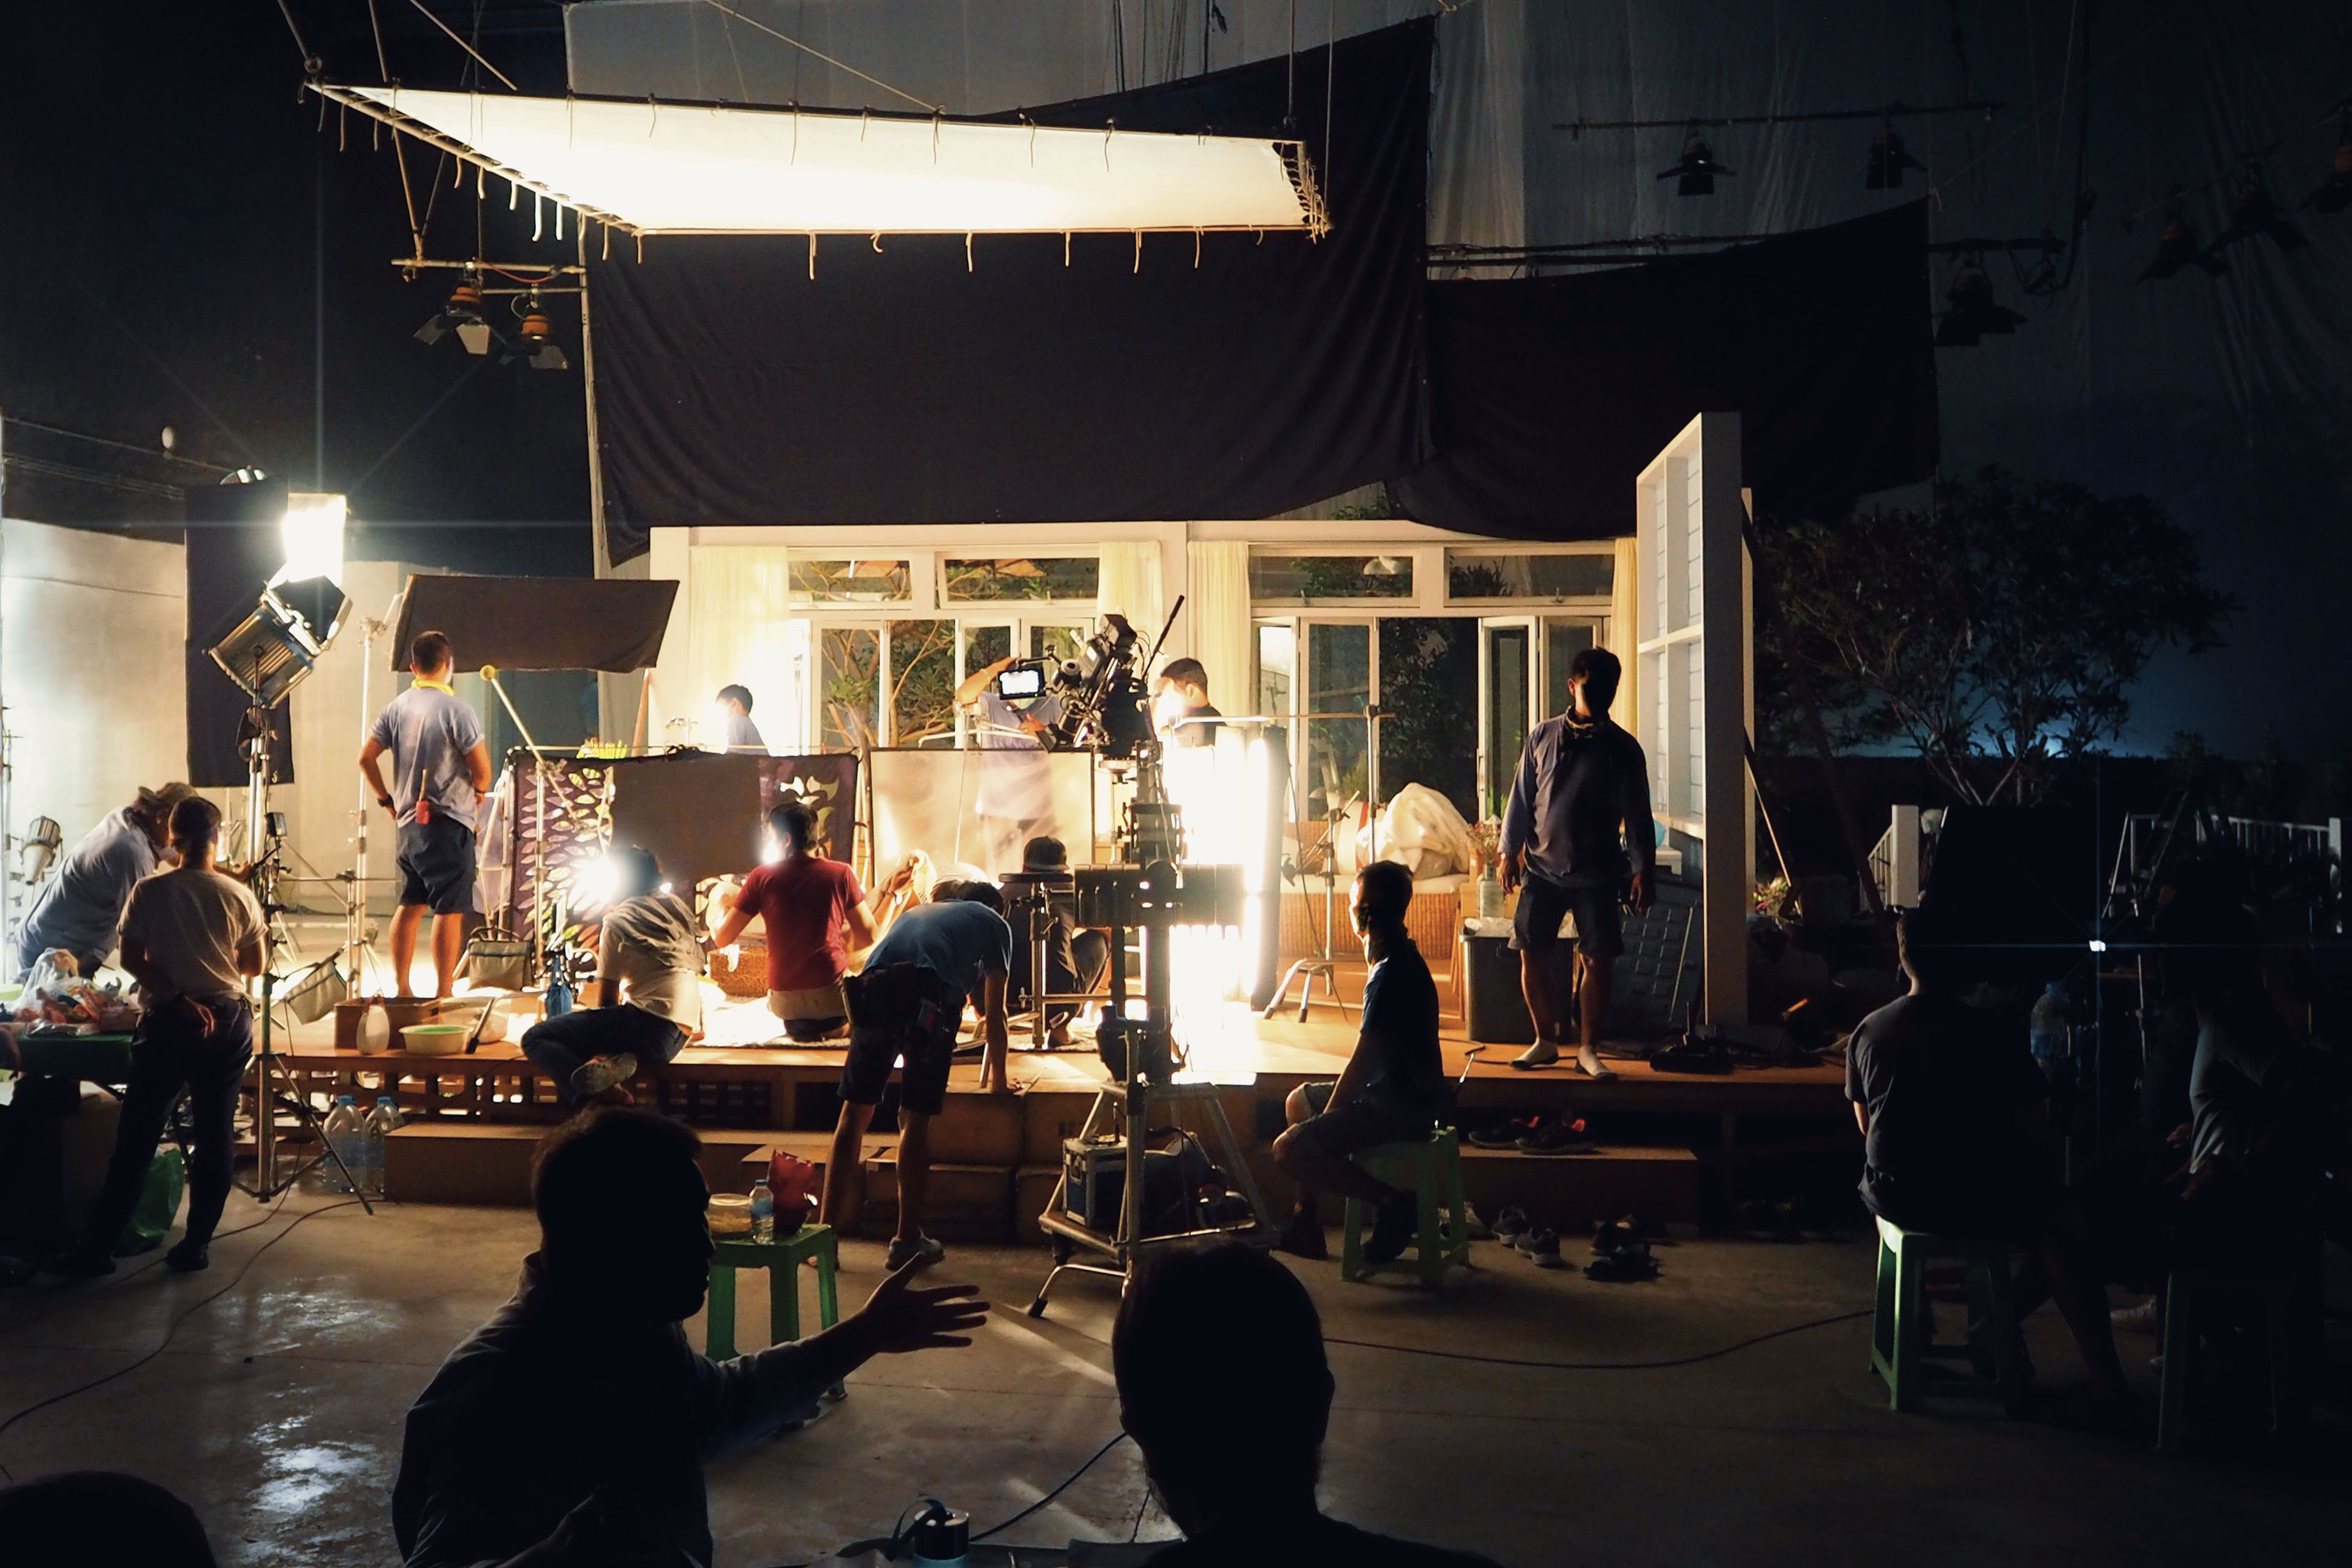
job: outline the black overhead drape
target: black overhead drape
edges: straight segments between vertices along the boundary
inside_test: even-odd
[[[1874,216],[1717,253],[1570,278],[1432,284],[1427,292],[1435,456],[1390,487],[1403,514],[1424,523],[1504,537],[1567,540],[1622,536],[1634,531],[1633,484],[1643,467],[1698,412],[1742,414],[1742,477],[1763,510],[1834,514],[1858,495],[1932,476],[1939,453],[1924,200]]]
[[[1425,19],[1339,41],[1327,147],[1324,50],[1154,88],[1026,111],[1041,124],[1303,137],[1321,178],[1335,226],[1319,243],[1295,233],[1202,235],[1165,234],[1145,236],[1139,268],[1130,236],[1075,236],[1066,267],[1062,236],[979,236],[969,271],[961,236],[821,240],[812,282],[805,238],[656,237],[593,266],[597,388],[613,558],[642,553],[647,527],[665,524],[883,523],[1265,517],[1412,469],[1429,457],[1422,300],[1431,24]]]

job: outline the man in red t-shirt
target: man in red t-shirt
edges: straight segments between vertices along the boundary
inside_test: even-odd
[[[814,849],[817,825],[813,812],[799,799],[787,799],[769,811],[768,825],[783,854],[780,860],[755,868],[745,879],[713,942],[719,948],[733,945],[755,915],[764,922],[770,1009],[783,1022],[787,1037],[796,1041],[818,1041],[846,1032],[847,1009],[841,984],[849,952],[871,946],[879,931],[859,880],[849,866],[824,858]]]

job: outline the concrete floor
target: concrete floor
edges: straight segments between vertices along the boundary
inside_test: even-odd
[[[2339,1403],[2292,1455],[2247,1445],[2223,1456],[2162,1461],[2147,1446],[2005,1420],[1979,1401],[1898,1418],[1865,1368],[1866,1321],[1809,1331],[1689,1368],[1612,1372],[1524,1371],[1335,1346],[1339,1394],[1326,1464],[1326,1503],[1336,1515],[1375,1528],[1483,1552],[1513,1568],[1563,1563],[2341,1563],[2352,1551],[2343,1476],[2352,1447]],[[446,1352],[503,1299],[533,1230],[521,1211],[392,1206],[373,1218],[348,1207],[287,1226],[328,1200],[299,1193],[272,1218],[236,1197],[210,1273],[181,1279],[140,1258],[103,1282],[38,1284],[0,1295],[0,1416],[128,1364],[181,1321],[166,1350],[125,1376],[24,1419],[0,1436],[0,1460],[19,1477],[78,1466],[129,1468],[193,1500],[227,1564],[394,1563],[386,1503],[405,1408]],[[929,1490],[991,1523],[1041,1496],[1117,1429],[1107,1342],[1112,1298],[1103,1286],[1069,1284],[1042,1324],[1020,1314],[1046,1263],[1042,1248],[963,1248],[949,1265],[1004,1307],[972,1348],[870,1363],[827,1417],[713,1472],[715,1523],[725,1568],[801,1562],[849,1540],[883,1532],[914,1494]],[[1488,1243],[1476,1273],[1431,1295],[1406,1285],[1339,1286],[1330,1265],[1303,1266],[1332,1335],[1554,1360],[1654,1359],[1700,1352],[1761,1331],[1865,1306],[1870,1259],[1862,1244],[1686,1241],[1663,1250],[1664,1278],[1648,1285],[1596,1285],[1570,1269],[1539,1272]],[[1172,1534],[1148,1498],[1132,1449],[1122,1447],[1013,1536],[1038,1544]],[[2047,1382],[2063,1385],[2076,1366],[2053,1314],[2032,1324],[2033,1354]],[[845,1256],[852,1300],[878,1276],[878,1247],[851,1242]],[[2151,1340],[2124,1343],[2152,1405]],[[762,1289],[748,1276],[741,1321],[764,1323]],[[2340,1395],[2347,1346],[2338,1327],[2332,1386]]]

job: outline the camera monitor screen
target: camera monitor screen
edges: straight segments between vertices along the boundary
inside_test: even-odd
[[[1010,700],[1036,698],[1044,691],[1045,673],[1043,669],[1033,666],[1010,668],[997,678],[996,688],[999,696]]]

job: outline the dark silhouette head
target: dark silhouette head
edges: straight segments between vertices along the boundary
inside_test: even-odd
[[[452,646],[446,635],[439,630],[427,630],[414,637],[410,649],[410,668],[415,675],[438,679],[448,671],[453,657]]]
[[[980,903],[1002,916],[1005,907],[1002,893],[995,883],[982,879],[940,883],[934,890],[932,901],[940,903],[954,901]]]
[[[1197,658],[1182,658],[1171,662],[1160,670],[1160,679],[1173,687],[1183,689],[1188,706],[1198,707],[1208,703],[1208,677],[1204,666]]]
[[[1023,869],[1024,873],[1066,875],[1070,868],[1066,847],[1060,838],[1050,836],[1037,836],[1027,840],[1023,850]]]
[[[700,1142],[692,1130],[648,1110],[605,1107],[561,1127],[541,1142],[533,1159],[532,1198],[541,1233],[541,1254],[549,1279],[568,1292],[592,1299],[617,1322],[674,1322],[692,1315],[702,1305],[713,1250],[705,1216],[709,1192],[696,1159]]]
[[[740,684],[730,684],[719,689],[718,699],[721,704],[732,704],[743,714],[748,715],[753,708],[753,697],[748,688]]]
[[[1924,903],[1903,911],[1898,922],[1898,953],[1903,967],[1918,991],[1941,993],[1954,990],[1966,982],[1965,939],[1957,918],[1941,906]]]
[[[663,878],[659,861],[653,852],[638,846],[631,845],[611,851],[615,871],[615,900],[649,896],[659,891]]]
[[[1317,1310],[1304,1286],[1269,1254],[1237,1242],[1159,1253],[1141,1265],[1118,1311],[1111,1348],[1124,1426],[1142,1450],[1150,1477],[1170,1515],[1190,1536],[1234,1521],[1263,1520],[1311,1512],[1333,1390]]]
[[[215,1560],[200,1521],[189,1506],[160,1485],[125,1473],[79,1470],[51,1475],[0,1489],[0,1556],[14,1568],[214,1568]]]
[[[1612,703],[1622,683],[1622,667],[1618,658],[1608,649],[1593,647],[1580,649],[1572,656],[1569,668],[1570,681],[1580,680],[1585,707],[1594,715],[1605,714]]]
[[[199,851],[216,843],[222,822],[222,814],[218,805],[203,797],[191,795],[172,806],[169,831],[171,844],[184,851]]]
[[[1391,861],[1375,861],[1360,868],[1351,894],[1351,909],[1359,933],[1391,931],[1402,926],[1413,894],[1412,873],[1402,865]]]
[[[806,854],[815,840],[816,822],[814,814],[803,800],[795,797],[781,801],[767,813],[767,823],[777,842],[792,854]]]

